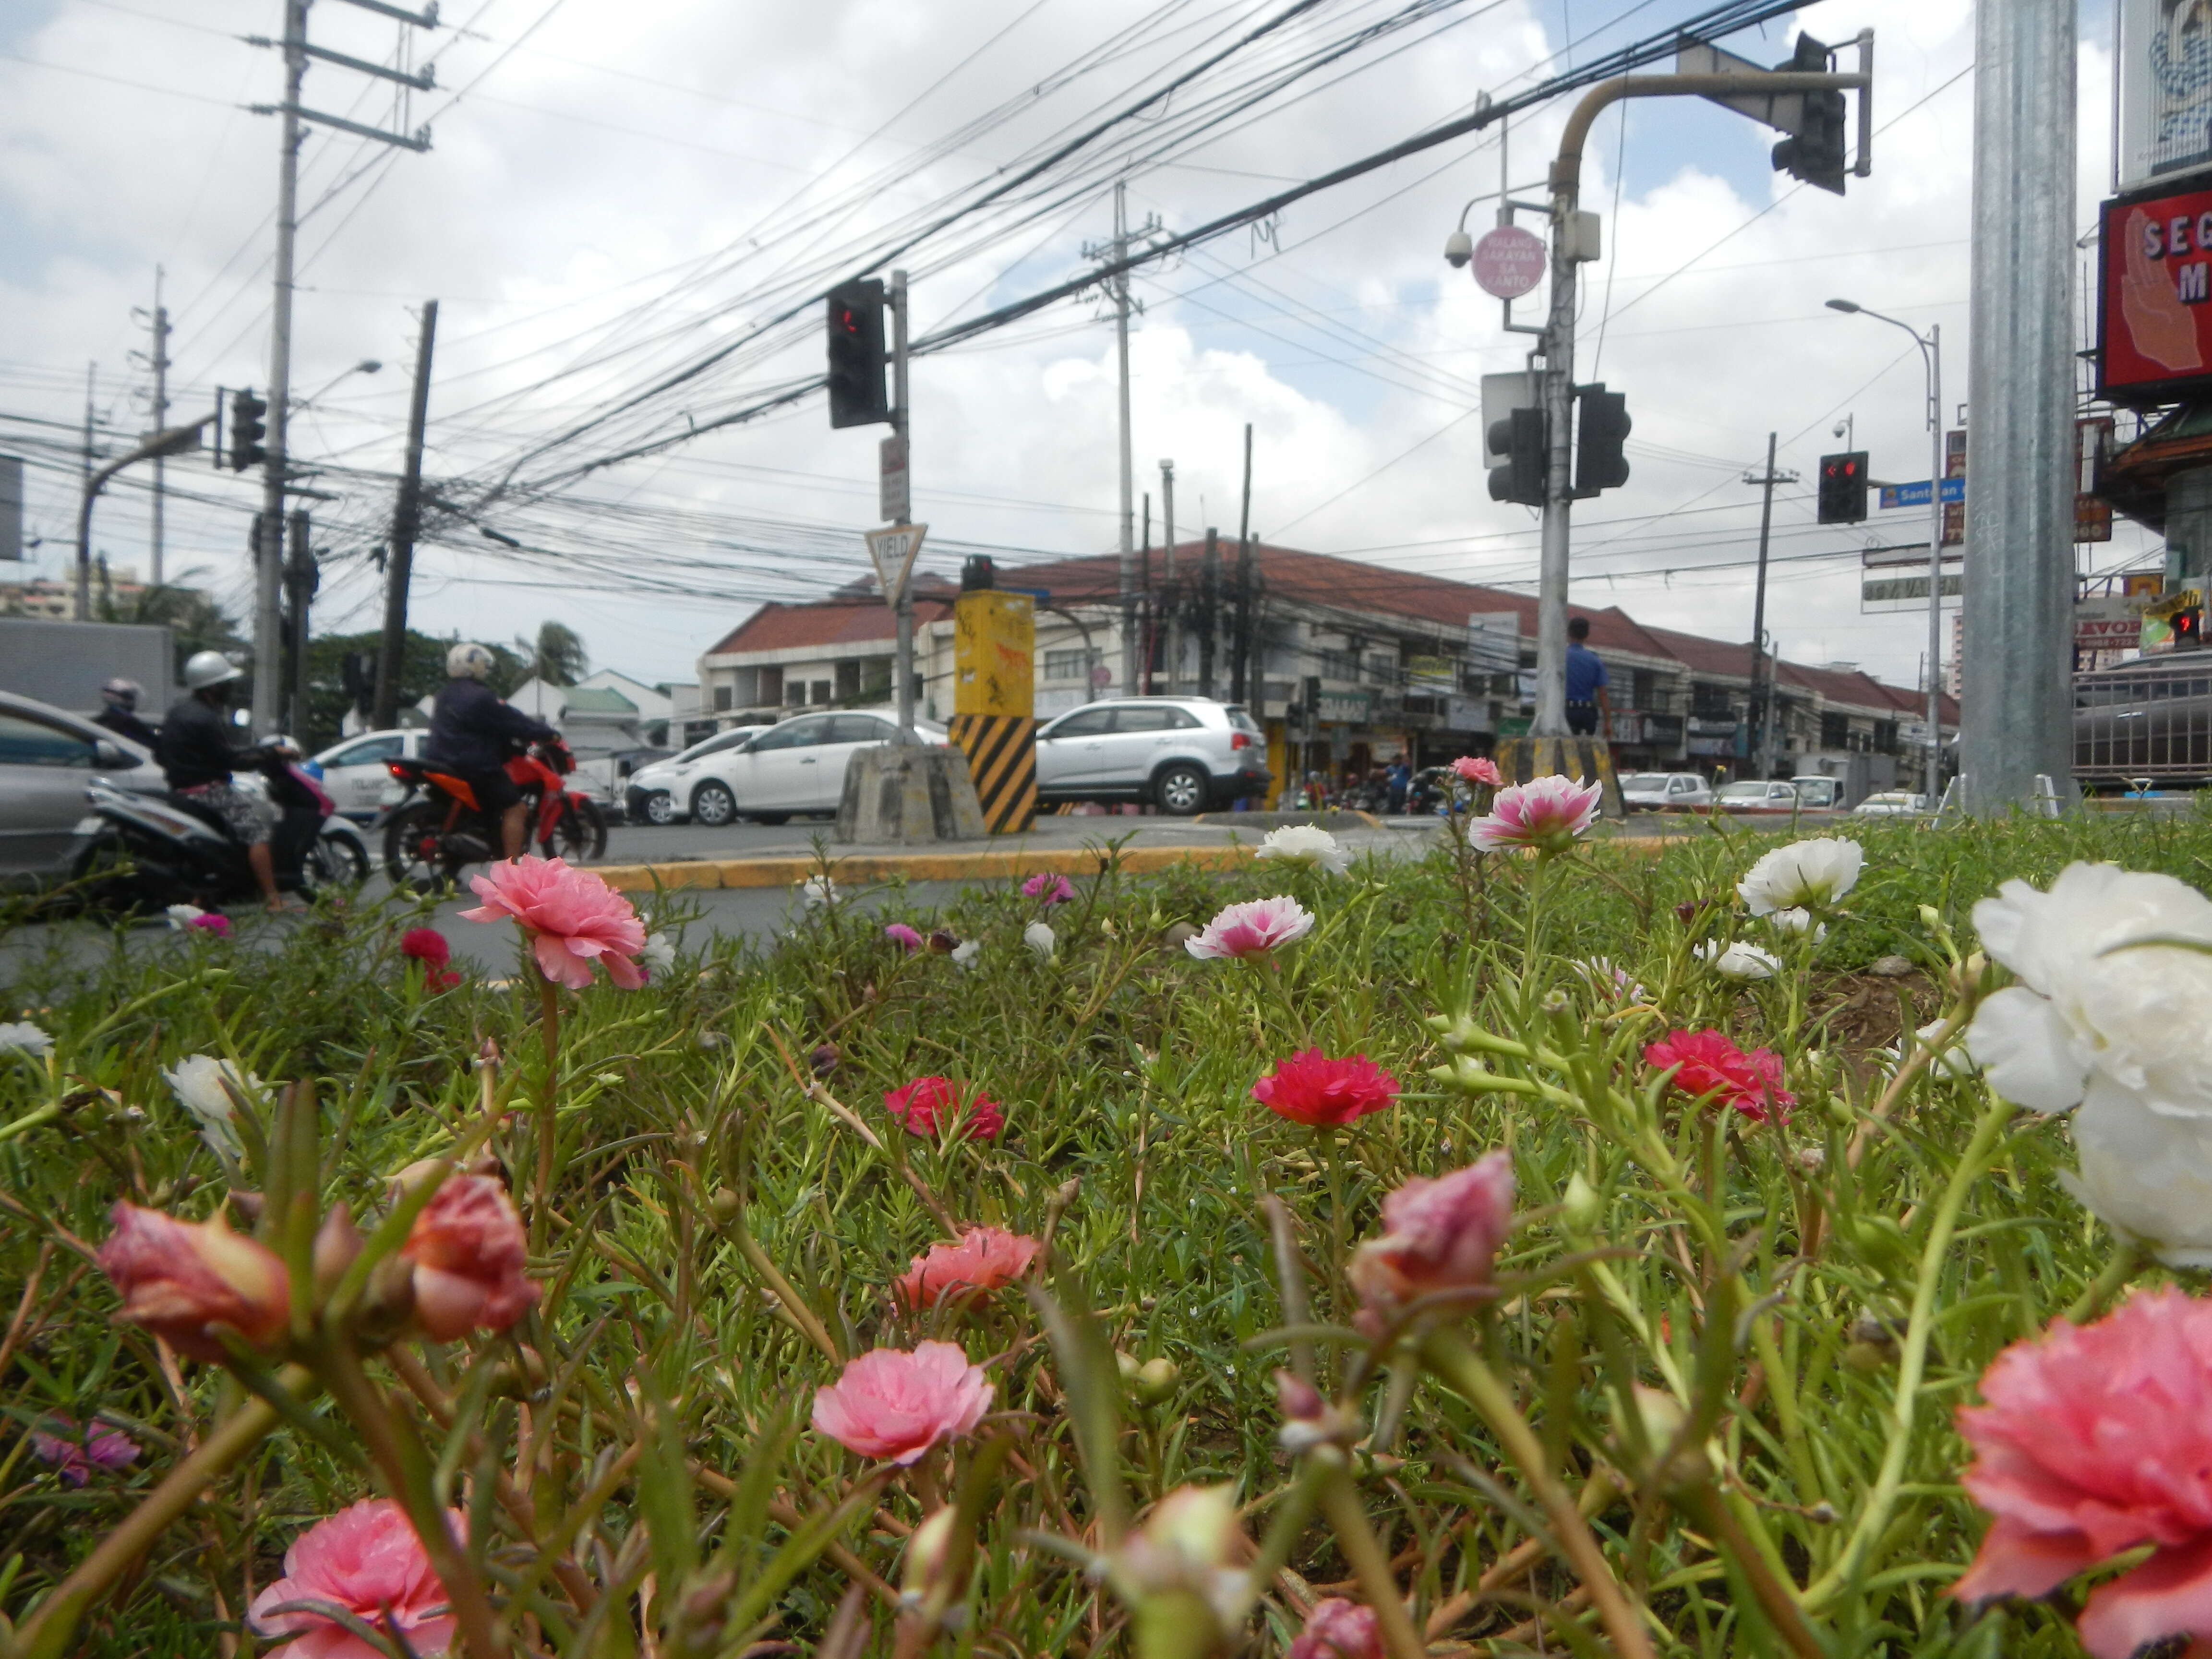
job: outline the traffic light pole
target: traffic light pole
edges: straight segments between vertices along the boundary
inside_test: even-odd
[[[1765,470],[1756,479],[1747,475],[1746,482],[1758,482],[1763,488],[1755,582],[1749,714],[1750,756],[1759,778],[1771,774],[1774,666],[1765,650],[1765,614],[1773,492],[1776,483],[1787,480],[1776,471],[1777,434],[1770,431]]]
[[[1537,640],[1537,700],[1530,733],[1540,737],[1566,737],[1565,700],[1566,611],[1570,574],[1570,521],[1573,488],[1571,426],[1577,265],[1584,256],[1577,217],[1583,152],[1595,119],[1610,105],[1626,98],[1803,93],[1870,88],[1871,74],[1771,71],[1757,74],[1710,74],[1620,76],[1594,87],[1578,101],[1566,123],[1551,171],[1552,289],[1549,317],[1541,348],[1545,362],[1541,403],[1547,420],[1549,452],[1542,516]]]
[[[895,437],[905,447],[911,477],[908,409],[908,342],[907,273],[902,269],[890,273],[890,296],[892,325],[892,428]],[[899,742],[910,744],[919,741],[915,732],[913,574],[910,568],[898,596],[896,610],[895,676]]]

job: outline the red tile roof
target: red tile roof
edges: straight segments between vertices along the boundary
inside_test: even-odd
[[[709,649],[707,655],[820,647],[825,648],[891,641],[896,636],[896,617],[879,597],[871,594],[839,597],[809,605],[769,603]],[[914,608],[918,626],[951,616],[950,603],[918,596]]]

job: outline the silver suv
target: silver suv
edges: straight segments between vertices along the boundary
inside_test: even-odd
[[[1171,816],[1189,816],[1241,798],[1261,798],[1271,782],[1262,730],[1244,708],[1206,697],[1133,697],[1089,703],[1062,715],[1039,729],[1036,743],[1037,797],[1041,805],[1092,801],[1150,802]]]

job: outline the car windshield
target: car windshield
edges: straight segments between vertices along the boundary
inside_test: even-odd
[[[1668,783],[1668,774],[1634,774],[1622,780],[1620,787],[1626,792],[1654,793],[1665,792]]]
[[[760,729],[757,727],[740,727],[717,733],[690,746],[673,757],[678,763],[693,761],[710,754],[734,748],[744,742]]]
[[[1764,781],[1743,781],[1727,784],[1717,793],[1723,800],[1760,800],[1767,798],[1770,786]]]

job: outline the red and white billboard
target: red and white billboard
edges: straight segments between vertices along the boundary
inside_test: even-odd
[[[2106,203],[2102,210],[2100,322],[2100,392],[2114,402],[2141,403],[2171,401],[2212,383],[2212,189]]]

